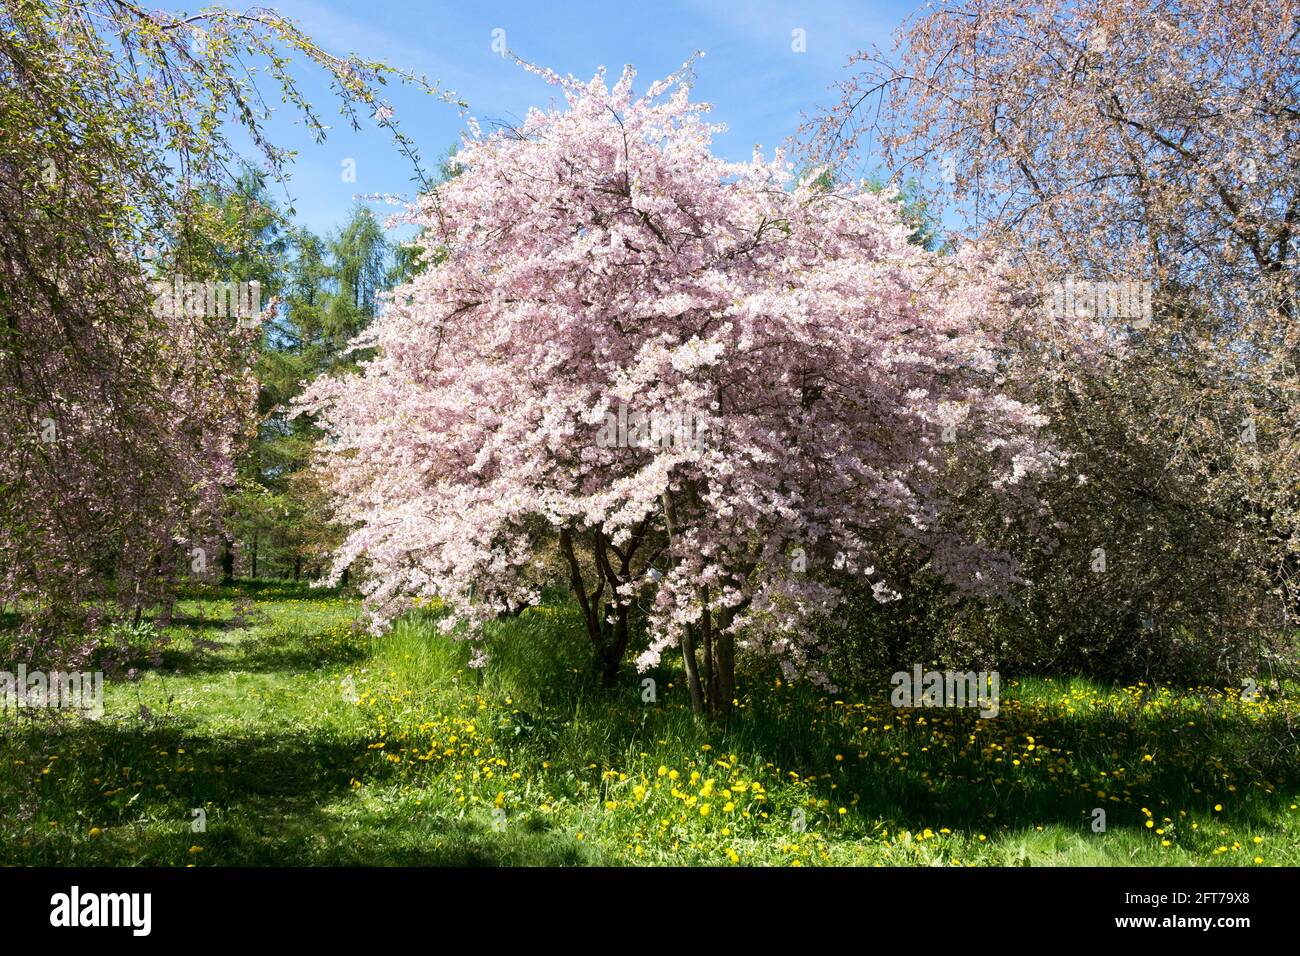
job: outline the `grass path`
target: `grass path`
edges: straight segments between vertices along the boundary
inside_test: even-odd
[[[1000,717],[984,722],[967,712],[892,709],[886,692],[833,699],[755,673],[731,734],[692,722],[671,671],[657,674],[656,700],[645,702],[639,676],[612,692],[586,678],[584,650],[566,608],[544,607],[499,627],[486,677],[466,667],[466,647],[436,636],[430,620],[414,616],[377,641],[355,628],[356,602],[285,585],[245,586],[193,595],[178,607],[161,665],[107,685],[105,718],[95,722],[8,715],[0,723],[0,862],[8,864],[140,865],[577,864],[587,863],[1300,865],[1300,765],[1295,698],[1245,702],[1231,691],[1101,688],[1083,681],[1009,681]],[[1106,809],[1106,832],[1092,827],[1098,807]]]
[[[145,671],[138,681],[107,684],[104,720],[56,726],[47,720],[5,719],[3,745],[2,863],[91,865],[186,864],[303,865],[530,863],[571,863],[579,858],[562,840],[535,834],[502,834],[458,820],[451,826],[394,790],[376,798],[354,785],[371,763],[369,725],[346,681],[366,681],[365,640],[354,633],[355,602],[272,588],[260,593],[244,613],[231,592],[180,604],[162,667]]]

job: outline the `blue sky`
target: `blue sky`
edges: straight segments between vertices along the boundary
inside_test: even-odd
[[[548,106],[555,90],[492,50],[493,30],[503,30],[509,48],[533,63],[587,79],[603,64],[615,77],[628,62],[636,67],[641,87],[676,69],[697,49],[706,54],[697,62],[694,98],[714,105],[713,120],[727,124],[729,130],[715,140],[715,150],[729,159],[747,159],[755,143],[770,151],[797,130],[802,114],[831,101],[850,53],[874,45],[890,50],[895,29],[918,7],[915,0],[764,2],[463,2],[459,3],[319,0],[282,0],[269,4],[291,18],[329,52],[378,58],[428,77],[466,100],[479,120],[518,119],[531,106]],[[411,169],[386,132],[370,123],[355,133],[340,116],[315,68],[300,63],[301,86],[332,128],[326,143],[316,146],[284,105],[269,127],[276,142],[300,150],[289,187],[299,221],[320,233],[342,222],[357,194],[412,193]],[[464,124],[456,109],[427,96],[389,86],[390,99],[405,132],[413,138],[428,168],[459,139]],[[342,181],[343,162],[356,161],[356,183]],[[803,30],[807,52],[794,52],[791,41],[795,29]]]

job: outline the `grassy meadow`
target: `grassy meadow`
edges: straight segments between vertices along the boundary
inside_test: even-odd
[[[623,686],[607,690],[593,676],[576,611],[562,605],[537,607],[497,626],[488,668],[469,669],[467,646],[437,634],[432,615],[416,612],[376,639],[359,626],[357,600],[279,581],[193,589],[176,609],[160,664],[106,684],[105,716],[98,722],[39,710],[0,717],[0,863],[26,865],[961,865],[1300,865],[1300,756],[1295,692],[1245,702],[1233,688],[1102,687],[1089,681],[1002,676],[1001,713],[989,720],[968,711],[893,708],[887,682],[828,695],[754,668],[744,672],[738,709],[728,729],[694,721],[678,673],[626,674]],[[644,701],[643,676],[655,678],[655,701]],[[1094,832],[1095,808],[1106,809],[1105,832]]]

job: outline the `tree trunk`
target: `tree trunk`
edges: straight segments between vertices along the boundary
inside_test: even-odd
[[[701,627],[705,661],[705,674],[703,684],[707,710],[710,717],[725,722],[729,719],[733,704],[735,683],[734,668],[734,643],[732,635],[724,630],[730,622],[730,615],[724,611],[717,621],[719,626],[715,628],[713,614],[709,605],[710,591],[707,586],[701,589],[702,610],[701,615]]]
[[[692,626],[688,624],[683,627],[680,638],[684,665],[693,713],[699,716],[706,713],[706,702],[698,670]],[[674,551],[677,524],[675,507],[669,491],[663,491],[661,499],[668,537],[668,553],[670,566],[676,566],[676,557]]]
[[[598,582],[593,592],[587,593],[581,567],[574,547],[572,530],[565,528],[559,535],[560,550],[569,565],[570,585],[582,611],[588,637],[592,644],[602,681],[607,687],[617,683],[622,662],[629,643],[631,605],[619,595],[618,588],[631,579],[630,563],[635,544],[623,553],[618,552],[620,569],[615,570],[607,552],[610,543],[597,531],[592,532],[592,548]],[[601,599],[607,584],[614,599],[604,603]],[[612,622],[607,619],[610,612],[614,615]]]
[[[559,541],[561,550],[569,566],[570,576],[570,586],[578,601],[583,614],[585,629],[594,651],[604,679],[609,670],[609,663],[604,653],[604,628],[601,615],[600,596],[603,589],[603,582],[592,595],[588,595],[582,575],[582,570],[575,551],[571,531],[566,528],[560,532]]]
[[[617,681],[622,662],[629,640],[629,607],[624,604],[617,607],[613,631],[602,650],[603,660],[602,680],[605,686],[613,686]]]
[[[708,588],[701,588],[698,593],[704,608],[699,613],[699,642],[705,655],[705,674],[703,674],[703,685],[705,685],[705,701],[708,706],[708,714],[715,714],[718,709],[718,659],[714,645],[714,624],[708,613]]]
[[[701,592],[704,604],[701,616],[700,628],[703,657],[703,667],[702,684],[708,711],[712,715],[716,708],[717,695],[716,688],[717,675],[715,665],[715,654],[709,610],[707,606],[707,588],[702,588]]]
[[[680,640],[688,687],[693,711],[698,717],[706,714],[706,705],[699,676],[691,625],[686,625],[682,631]]]
[[[234,559],[233,542],[227,538],[223,538],[221,545],[221,558],[222,575],[221,584],[228,585],[234,582]]]
[[[718,691],[719,712],[725,721],[729,718],[734,704],[735,686],[734,636],[728,631],[721,628],[715,638],[717,657]]]

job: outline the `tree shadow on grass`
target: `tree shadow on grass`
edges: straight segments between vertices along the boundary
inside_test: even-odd
[[[8,725],[0,739],[0,797],[8,810],[0,821],[0,863],[22,865],[441,865],[577,865],[588,851],[567,836],[525,826],[497,833],[488,821],[406,811],[369,798],[353,781],[383,782],[386,771],[367,759],[363,738],[322,732],[219,736],[200,734],[195,726],[171,719],[161,725],[132,720],[116,722],[81,722],[60,727]],[[195,830],[196,810],[203,811],[203,829]]]
[[[171,628],[182,628],[188,631],[226,631],[231,629],[229,619],[213,617],[204,617],[189,615],[176,615],[169,620],[166,627]]]
[[[761,719],[739,731],[738,738],[785,767],[818,769],[810,787],[834,806],[851,804],[848,812],[869,820],[890,819],[916,827],[941,825],[976,831],[1058,825],[1088,832],[1095,808],[1106,809],[1108,829],[1160,826],[1165,816],[1177,820],[1181,811],[1242,825],[1271,825],[1300,791],[1300,753],[1282,715],[1246,718],[1189,720],[1188,713],[1145,713],[1135,717],[1103,712],[1068,716],[1032,709],[1022,710],[1013,704],[998,717],[983,721],[970,712],[914,710],[907,714],[889,707],[820,723],[828,739],[793,747],[788,722]],[[826,753],[828,743],[845,759]]]
[[[305,580],[298,581],[265,579],[240,579],[228,584],[202,583],[187,583],[177,591],[178,600],[236,600],[242,598],[271,601],[316,601],[344,596],[344,591],[341,587],[323,588],[314,588]]]
[[[303,673],[318,669],[340,667],[355,663],[366,656],[366,651],[357,641],[323,640],[315,637],[310,629],[293,631],[283,630],[256,633],[218,642],[221,646],[214,649],[201,643],[188,647],[170,646],[163,652],[163,669],[186,675],[198,675],[240,671],[258,673],[290,672]]]
[[[318,642],[299,635],[272,634],[244,643],[237,661],[239,669],[262,672],[286,670],[301,673],[312,669],[342,666],[359,661],[366,656],[365,650],[355,642]]]

